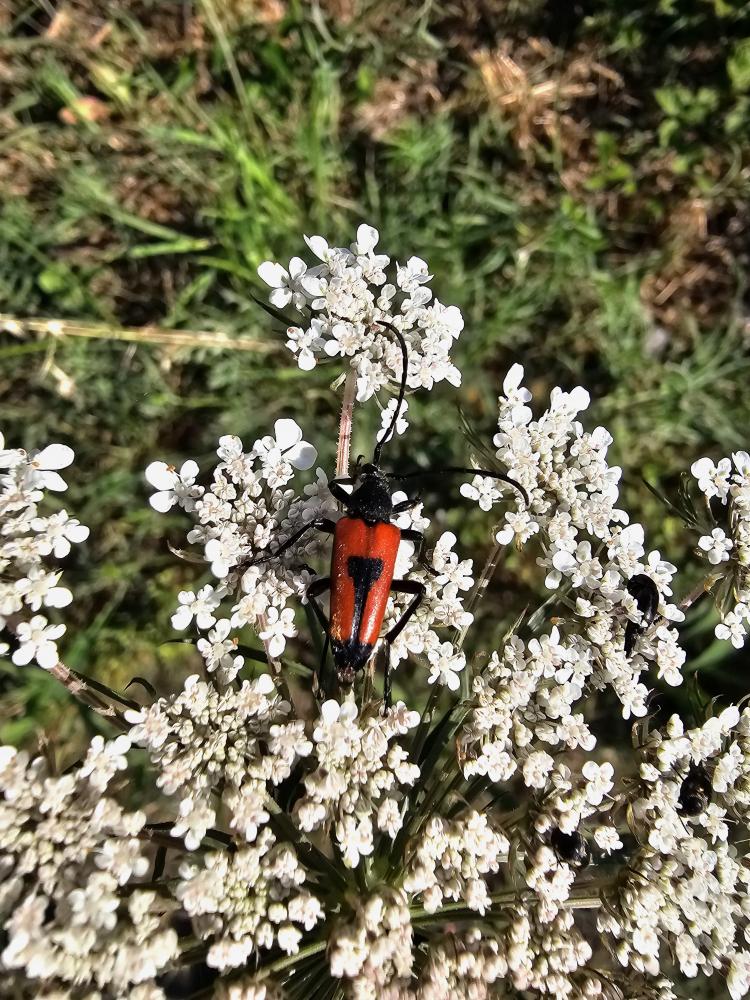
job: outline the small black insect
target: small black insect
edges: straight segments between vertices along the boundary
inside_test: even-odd
[[[679,800],[681,811],[689,816],[696,816],[705,811],[710,801],[712,790],[711,780],[705,768],[701,765],[691,765],[687,775],[682,783],[679,794]]]
[[[657,611],[660,595],[654,580],[645,574],[636,574],[628,580],[627,591],[635,600],[642,617],[641,623],[628,621],[625,628],[624,649],[626,654],[630,655],[634,647],[637,636],[649,625],[653,622]]]
[[[591,852],[587,840],[577,831],[569,834],[564,832],[559,828],[555,828],[550,835],[550,843],[559,859],[575,867],[584,867],[588,865],[591,859]]]

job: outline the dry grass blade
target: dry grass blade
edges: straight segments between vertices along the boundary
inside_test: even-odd
[[[197,348],[207,348],[236,351],[269,352],[274,350],[274,343],[245,337],[233,337],[219,331],[200,331],[169,329],[152,326],[137,328],[122,328],[105,324],[89,323],[59,319],[32,319],[0,314],[0,330],[19,336],[30,334],[60,338],[70,337],[106,340],[174,347]]]

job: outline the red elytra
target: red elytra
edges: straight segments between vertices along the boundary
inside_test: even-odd
[[[373,647],[378,640],[389,597],[401,535],[400,529],[394,523],[382,522],[367,524],[363,519],[344,516],[336,523],[331,564],[331,588],[329,633],[331,640],[339,643],[352,642]]]

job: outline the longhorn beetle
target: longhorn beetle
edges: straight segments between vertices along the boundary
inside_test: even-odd
[[[425,586],[420,581],[393,578],[399,543],[404,540],[414,542],[418,559],[425,536],[416,530],[399,528],[393,521],[396,516],[416,506],[420,498],[393,502],[389,480],[406,480],[428,474],[469,474],[489,477],[508,482],[528,500],[525,490],[514,480],[502,473],[459,467],[401,473],[381,471],[380,462],[383,446],[393,437],[405,394],[408,369],[407,345],[401,332],[389,323],[378,320],[376,325],[387,327],[398,340],[402,357],[402,371],[396,408],[390,423],[375,445],[372,462],[358,466],[354,476],[332,479],[328,485],[330,492],[345,509],[345,514],[337,522],[320,517],[301,528],[272,554],[276,557],[295,544],[312,528],[333,534],[330,576],[312,580],[307,589],[307,598],[326,635],[321,668],[330,642],[338,681],[341,686],[350,686],[369,661],[378,641],[390,593],[410,595],[411,599],[400,618],[383,637],[386,644],[384,703],[387,709],[391,699],[390,645],[403,630],[424,598]],[[326,590],[330,590],[330,618],[326,615],[318,600]],[[343,486],[353,487],[350,494]]]

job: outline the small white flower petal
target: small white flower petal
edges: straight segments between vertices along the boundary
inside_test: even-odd
[[[274,428],[274,436],[279,449],[284,452],[301,442],[302,438],[302,430],[294,419],[284,418],[275,421]]]
[[[373,250],[379,240],[379,231],[373,227],[366,224],[362,224],[358,227],[356,236],[357,252],[361,254],[366,254]]]
[[[62,492],[67,490],[67,484],[57,472],[48,471],[44,471],[44,487],[55,492]]]
[[[164,461],[154,461],[147,466],[145,473],[145,477],[149,484],[159,490],[171,490],[174,486],[177,478],[174,470],[169,467]]]
[[[284,458],[289,463],[295,468],[303,471],[311,468],[314,464],[317,458],[317,450],[309,443],[302,441],[285,453]]]
[[[199,472],[199,466],[194,460],[189,460],[184,462],[180,470],[179,475],[182,480],[194,480],[197,476]]]
[[[36,660],[40,667],[49,670],[56,666],[59,658],[56,647],[53,642],[44,642],[38,649],[36,655]]]
[[[74,461],[74,452],[70,447],[60,444],[51,444],[43,449],[34,459],[35,464],[40,468],[46,470],[54,470],[66,468]]]
[[[177,502],[177,497],[172,491],[161,491],[154,494],[149,498],[149,502],[153,509],[161,513],[165,513],[173,507]]]
[[[321,260],[326,260],[329,252],[329,246],[326,240],[322,236],[316,235],[303,237],[307,245],[316,257]]]
[[[278,263],[266,261],[259,265],[257,272],[260,278],[267,284],[273,288],[279,288],[283,283],[287,275],[286,270]]]
[[[341,707],[338,702],[333,699],[330,699],[323,703],[320,711],[321,717],[327,725],[332,725],[337,721],[341,712]]]
[[[524,373],[524,367],[519,363],[515,363],[508,371],[503,382],[503,392],[506,396],[518,388],[523,379]]]
[[[290,259],[288,270],[290,277],[294,280],[296,280],[306,272],[307,268],[305,263],[299,256],[295,256]]]

